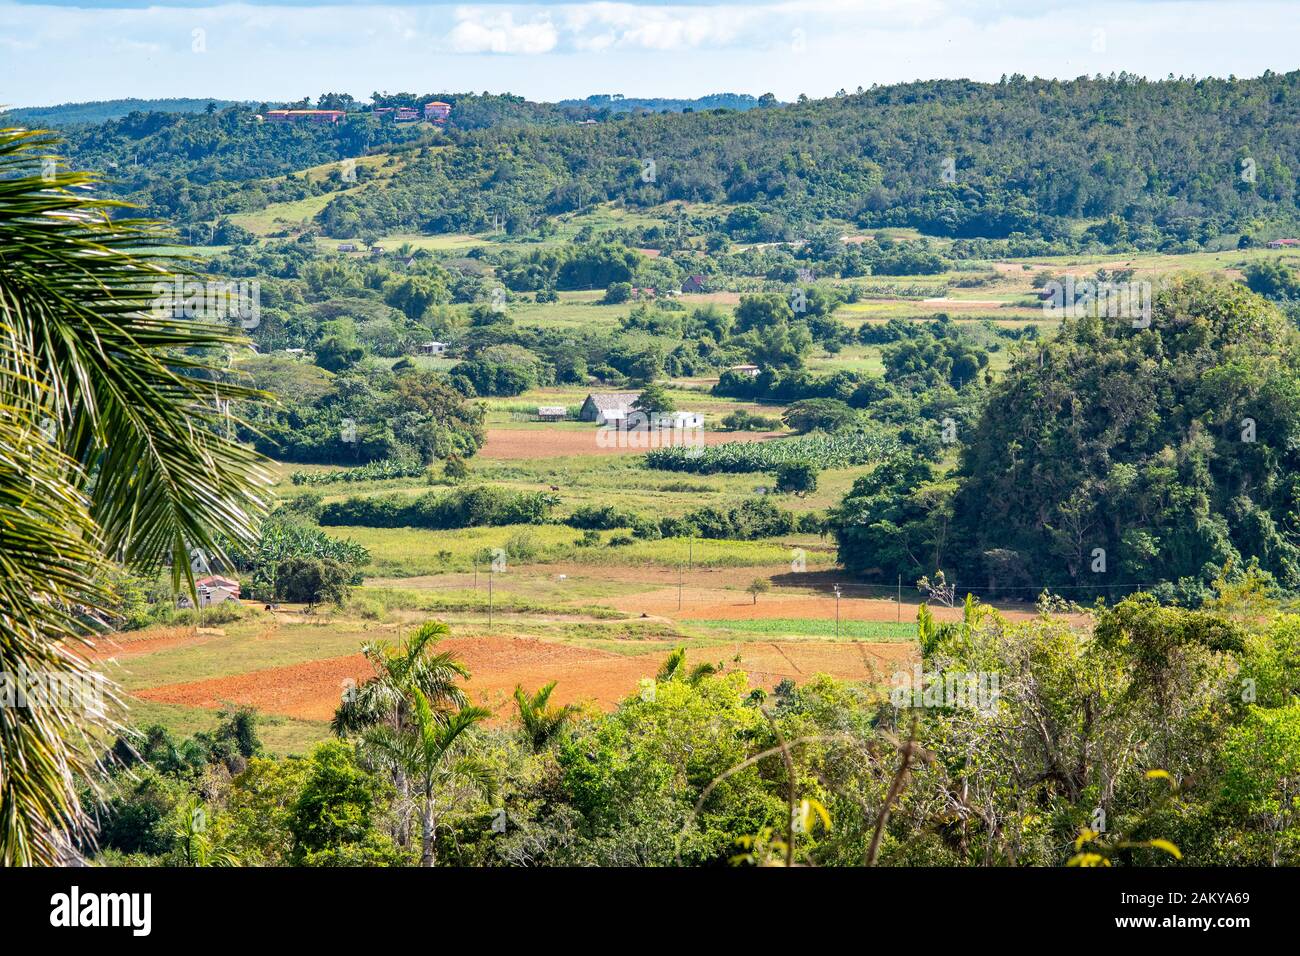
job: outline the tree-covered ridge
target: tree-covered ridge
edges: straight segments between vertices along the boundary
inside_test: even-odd
[[[750,94],[718,93],[691,99],[659,97],[634,97],[606,94],[593,94],[582,99],[562,100],[558,105],[564,107],[585,109],[600,114],[644,111],[659,112],[674,112],[716,109],[745,110],[777,105],[775,98],[771,93],[758,98]]]
[[[396,123],[392,114],[375,114],[376,107],[420,106],[437,98],[453,104],[452,130],[562,124],[591,111],[534,103],[513,95],[373,93],[371,106],[363,106],[348,94],[324,93],[313,103],[308,97],[285,107],[346,110],[345,122],[288,124],[260,122],[258,116],[281,104],[234,104],[223,101],[199,101],[198,108],[188,109],[189,101],[127,101],[14,111],[3,115],[14,123],[55,126],[63,129],[70,163],[79,168],[106,171],[105,190],[139,204],[148,214],[172,220],[183,229],[236,213],[262,209],[269,203],[295,200],[367,181],[373,173],[360,163],[346,182],[339,173],[310,182],[300,171],[318,165],[385,151],[400,153],[415,146],[446,143],[446,137],[425,123]],[[235,238],[209,234],[207,239],[226,244]]]
[[[1153,584],[1162,596],[1197,600],[1223,567],[1254,561],[1288,590],[1300,586],[1300,361],[1295,332],[1276,309],[1241,286],[1184,279],[1156,297],[1149,328],[1135,328],[1128,319],[1086,318],[1067,322],[1055,338],[1021,352],[1002,380],[993,387],[977,424],[957,436],[963,446],[954,484],[935,484],[929,465],[897,462],[859,481],[837,513],[841,559],[850,570],[913,574],[946,567],[969,585],[1014,594],[1046,586],[1086,595],[1113,595]]]
[[[202,113],[211,104],[219,108],[237,105],[235,101],[219,99],[178,97],[151,99],[132,98],[68,103],[45,107],[23,107],[4,111],[4,119],[15,122],[52,125],[62,127],[77,123],[97,123],[121,118],[136,112],[175,113]]]
[[[765,99],[761,109],[609,114],[584,105],[537,104],[512,95],[375,93],[374,106],[416,106],[435,96],[454,106],[445,132],[377,116],[345,94],[323,94],[316,105],[350,110],[341,124],[257,124],[253,105],[196,113],[143,112],[69,129],[71,159],[78,167],[110,170],[113,191],[186,226],[308,195],[277,180],[298,169],[381,151],[450,144],[451,150],[422,150],[381,188],[340,195],[317,218],[327,234],[350,237],[364,232],[531,231],[557,215],[609,201],[643,208],[674,200],[728,204],[720,216],[732,238],[751,241],[803,238],[827,217],[868,227],[905,226],[952,237],[1032,237],[1060,242],[1083,237],[1108,246],[1167,249],[1253,229],[1294,230],[1300,221],[1293,170],[1300,164],[1300,73],[1255,78],[1151,81],[1129,76],[1072,80],[930,81],[881,87],[828,99],[779,105]]]
[[[120,119],[68,129],[66,151],[70,165],[105,172],[104,190],[140,205],[146,214],[172,219],[181,227],[239,212],[263,208],[269,202],[291,200],[344,186],[339,175],[326,182],[308,183],[306,177],[289,175],[313,166],[361,156],[373,148],[426,140],[434,134],[427,129],[383,124],[367,113],[338,124],[286,124],[258,122],[255,107],[236,106],[210,113],[133,112]],[[355,181],[364,182],[370,171],[358,163]]]
[[[642,115],[593,125],[491,127],[461,136],[456,149],[426,156],[383,192],[339,198],[318,217],[327,230],[345,214],[355,215],[366,230],[482,230],[502,221],[522,230],[544,218],[610,200],[643,207],[673,200],[751,205],[763,219],[751,239],[786,239],[829,217],[869,226],[911,226],[946,236],[1067,236],[1077,220],[1096,220],[1092,230],[1105,243],[1157,248],[1163,240],[1199,242],[1254,219],[1298,221],[1293,170],[1300,162],[1300,73],[1245,80],[1147,80],[1126,76],[1068,81],[1011,79],[995,84],[940,80],[878,88],[858,94],[752,111]]]

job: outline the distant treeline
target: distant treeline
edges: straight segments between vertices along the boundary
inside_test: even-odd
[[[96,123],[122,118],[134,112],[177,113],[202,113],[211,106],[220,109],[239,104],[235,101],[221,99],[181,98],[147,99],[125,98],[112,100],[71,103],[47,107],[26,107],[0,112],[0,121],[20,121],[26,124],[47,124],[58,127],[83,123]]]
[[[797,533],[821,533],[824,529],[823,517],[813,512],[798,514],[780,508],[768,498],[752,498],[730,507],[707,506],[681,516],[651,517],[620,510],[613,506],[584,506],[575,510],[565,521],[569,526],[585,530],[603,530],[629,528],[636,537],[647,539],[698,537],[708,539],[755,540]]]
[[[598,115],[643,111],[652,112],[683,112],[720,109],[741,111],[763,107],[780,105],[770,93],[758,98],[749,94],[719,93],[691,99],[649,97],[643,98],[604,94],[592,95],[582,99],[561,100],[557,105],[564,108],[590,111]]]

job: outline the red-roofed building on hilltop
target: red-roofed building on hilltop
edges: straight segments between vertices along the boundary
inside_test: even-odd
[[[439,123],[444,122],[449,118],[452,108],[450,104],[440,101],[434,101],[424,105],[424,116],[425,120]]]

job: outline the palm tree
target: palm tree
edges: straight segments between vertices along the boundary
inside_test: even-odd
[[[194,588],[190,553],[199,548],[211,564],[224,562],[224,541],[252,541],[271,479],[258,455],[225,435],[230,402],[261,398],[263,394],[228,382],[220,366],[221,350],[247,342],[236,327],[158,314],[159,288],[171,283],[182,266],[158,248],[169,238],[151,222],[109,218],[123,204],[93,197],[94,176],[62,170],[49,158],[58,141],[47,133],[0,128],[0,659],[9,673],[41,674],[49,683],[86,687],[89,706],[58,693],[20,707],[0,707],[0,865],[49,864],[68,859],[75,843],[94,835],[78,789],[83,780],[96,781],[94,731],[113,728],[114,690],[79,652],[112,616],[101,573],[111,559],[150,570],[169,558],[174,586]]]
[[[421,867],[435,866],[435,847],[438,825],[443,813],[467,796],[476,794],[489,799],[495,795],[495,780],[490,768],[482,761],[466,752],[462,738],[468,730],[492,715],[485,707],[465,706],[443,718],[438,715],[422,691],[414,689],[411,695],[410,719],[405,729],[397,730],[387,725],[371,728],[362,739],[364,748],[384,762],[402,768],[412,781],[421,819]]]
[[[521,685],[517,685],[514,694],[521,726],[528,741],[534,752],[540,752],[548,747],[579,710],[574,704],[568,704],[561,707],[550,706],[549,701],[557,683],[553,681],[540,688],[534,695],[528,695]]]
[[[176,842],[175,853],[180,865],[194,867],[237,867],[241,865],[238,857],[224,845],[214,841],[207,831],[207,808],[198,797],[191,797],[178,808],[179,818],[173,825],[172,832]]]
[[[374,676],[347,694],[332,719],[331,728],[340,737],[361,732],[383,722],[400,731],[403,727],[410,705],[412,691],[419,689],[434,708],[435,716],[444,716],[448,709],[462,708],[468,701],[457,682],[470,677],[468,669],[449,652],[432,653],[432,645],[450,634],[449,626],[439,621],[428,621],[403,643],[369,642],[361,649],[375,671]]]
[[[468,669],[449,652],[432,653],[432,646],[451,632],[444,622],[428,621],[403,643],[369,642],[362,649],[375,672],[374,676],[345,695],[331,722],[333,732],[341,737],[362,733],[377,726],[386,726],[399,735],[408,728],[414,692],[420,692],[431,706],[434,719],[445,722],[449,713],[466,705],[468,701],[457,681],[469,678]],[[385,761],[398,797],[394,837],[399,846],[406,847],[410,842],[410,779],[402,762]]]
[[[686,648],[682,646],[674,649],[665,660],[656,673],[655,681],[660,684],[675,680],[684,672],[686,661]]]
[[[721,671],[721,665],[715,665],[705,661],[687,671],[686,648],[682,646],[673,650],[665,660],[656,673],[655,683],[669,683],[684,679],[688,683],[696,686],[703,678]]]

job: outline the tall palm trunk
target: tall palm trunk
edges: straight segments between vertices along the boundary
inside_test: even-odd
[[[420,866],[430,868],[436,866],[436,839],[437,831],[432,780],[427,780],[423,796],[424,798],[421,810],[422,836],[422,848]]]
[[[394,836],[398,845],[404,849],[410,846],[411,836],[411,820],[412,814],[409,801],[410,791],[409,779],[405,771],[399,767],[393,770],[393,781],[397,796],[398,811]]]

